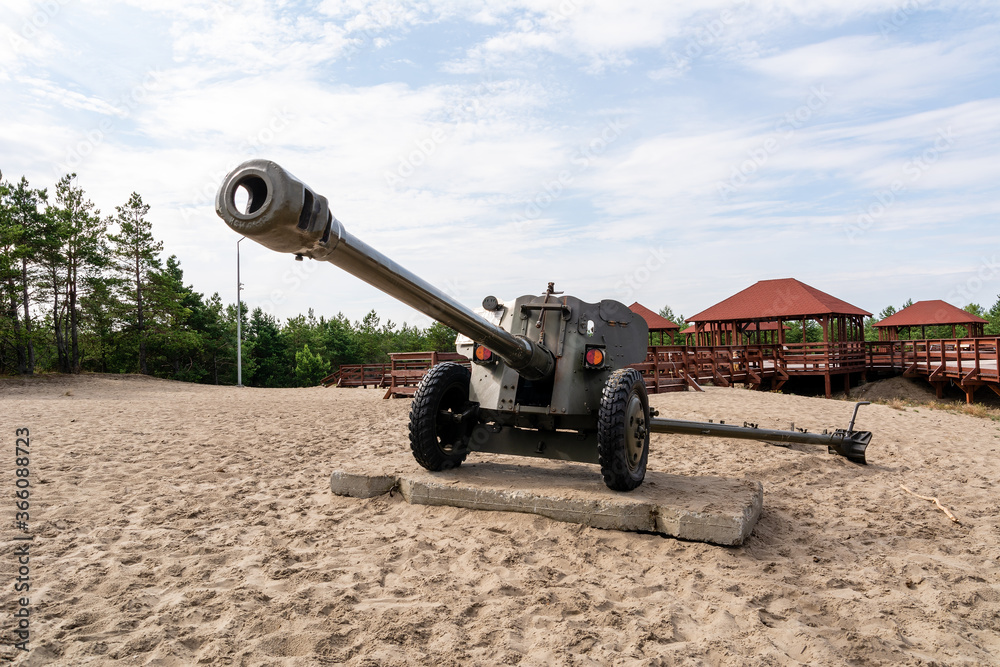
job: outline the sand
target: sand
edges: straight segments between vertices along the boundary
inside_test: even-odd
[[[15,601],[12,551],[14,428],[29,427],[32,435],[30,653],[0,649],[23,665],[408,665],[715,665],[998,664],[1000,657],[1000,429],[994,421],[939,411],[873,405],[863,409],[857,426],[876,433],[863,468],[818,448],[654,435],[649,469],[684,475],[715,475],[763,482],[764,514],[743,547],[727,548],[643,534],[599,530],[528,515],[408,505],[397,496],[361,500],[331,496],[328,479],[334,468],[401,470],[416,466],[406,449],[408,400],[382,401],[380,390],[310,388],[281,390],[220,388],[133,377],[85,376],[0,381],[4,434],[4,554],[0,563],[0,634],[9,640]],[[847,425],[850,402],[710,387],[705,393],[655,395],[650,401],[666,416],[817,428]],[[899,485],[938,498],[963,522],[955,525],[934,505],[904,493]],[[531,465],[527,460],[473,454],[469,465]]]
[[[909,402],[922,403],[928,403],[937,401],[935,389],[926,380],[897,376],[859,385],[851,390],[851,399],[858,401],[864,400],[873,401],[889,401],[896,399]],[[992,393],[989,389],[983,388],[982,397]],[[966,402],[963,394],[962,402]]]

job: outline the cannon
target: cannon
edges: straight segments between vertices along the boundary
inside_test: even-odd
[[[458,332],[457,350],[472,361],[471,368],[448,362],[432,367],[420,382],[413,399],[409,417],[410,448],[417,463],[434,472],[459,466],[472,451],[546,458],[598,464],[607,487],[626,492],[639,486],[645,477],[651,432],[818,444],[861,464],[872,434],[850,428],[821,434],[664,419],[651,412],[641,372],[629,367],[646,359],[649,332],[645,321],[618,301],[608,299],[593,303],[558,292],[550,281],[542,294],[528,294],[509,302],[489,295],[475,312],[350,234],[330,210],[327,200],[272,161],[256,159],[245,162],[227,175],[216,197],[216,212],[230,228],[272,250],[331,263]],[[243,190],[246,205],[237,206],[237,193]]]

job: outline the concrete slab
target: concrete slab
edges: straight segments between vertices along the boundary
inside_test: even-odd
[[[371,498],[379,488],[388,490],[397,484],[404,499],[413,504],[448,505],[472,509],[532,513],[558,520],[606,529],[655,532],[678,538],[728,546],[741,544],[749,536],[761,513],[764,490],[759,482],[718,477],[692,477],[649,471],[643,485],[633,492],[621,493],[607,489],[593,466],[560,462],[542,467],[492,462],[465,464],[457,470],[433,473],[418,469],[393,476],[372,475],[373,483],[362,482],[363,474],[335,472],[331,478],[331,487],[335,494]]]
[[[397,477],[389,475],[369,475],[336,471],[331,474],[331,490],[335,495],[348,496],[358,498],[371,498],[388,493],[397,482]]]

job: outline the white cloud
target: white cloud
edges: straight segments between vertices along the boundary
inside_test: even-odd
[[[465,72],[486,71],[499,68],[530,68],[536,65],[538,53],[548,53],[580,61],[589,72],[600,72],[608,68],[622,68],[632,63],[636,52],[660,48],[677,57],[667,57],[672,66],[655,70],[660,76],[676,74],[676,65],[690,58],[689,47],[699,55],[707,50],[720,51],[732,58],[758,55],[762,50],[756,39],[801,26],[830,28],[867,16],[871,17],[871,33],[879,32],[879,20],[906,23],[911,13],[905,10],[912,4],[894,0],[771,0],[765,3],[746,0],[714,0],[695,3],[652,3],[645,0],[621,0],[612,4],[595,0],[501,0],[487,4],[494,23],[506,19],[507,29],[470,48],[462,59],[449,64],[449,71]],[[952,2],[922,2],[919,11],[956,4]],[[984,10],[990,9],[988,3],[980,3]]]
[[[93,112],[104,115],[119,116],[125,115],[125,111],[99,98],[86,95],[59,85],[52,81],[33,77],[16,77],[17,84],[27,87],[29,93],[37,99],[50,100],[67,109]]]
[[[961,80],[980,77],[983,65],[996,60],[994,47],[998,34],[994,28],[963,35],[951,42],[938,41],[915,44],[886,42],[877,36],[847,36],[801,47],[750,62],[750,68],[775,80],[781,88],[777,92],[792,96],[810,85],[822,84],[831,90],[832,104],[840,110],[867,107],[895,106],[921,99],[932,99]]]

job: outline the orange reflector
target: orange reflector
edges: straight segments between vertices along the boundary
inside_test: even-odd
[[[604,360],[604,354],[602,350],[598,348],[589,348],[586,352],[585,358],[588,365],[593,366],[599,366],[603,364]]]
[[[492,351],[485,347],[481,346],[476,346],[475,350],[474,355],[477,361],[483,362],[487,362],[491,360],[493,355]]]

